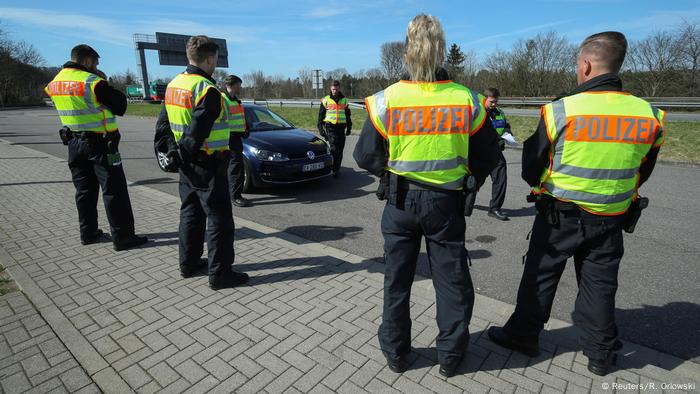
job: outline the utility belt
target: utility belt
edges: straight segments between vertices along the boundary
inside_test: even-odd
[[[603,216],[596,215],[585,211],[576,204],[572,202],[561,201],[549,195],[545,194],[536,195],[532,194],[527,196],[527,202],[534,202],[538,213],[544,217],[550,225],[556,227],[560,224],[560,216],[573,217],[603,218]],[[623,214],[625,218],[622,229],[628,233],[633,233],[637,223],[641,215],[641,211],[647,207],[649,202],[648,198],[639,196],[636,200],[632,202],[627,212]]]
[[[118,132],[108,132],[108,133],[88,131],[72,131],[69,127],[65,126],[59,129],[59,136],[63,144],[67,146],[71,139],[83,140],[84,141],[94,142],[111,141],[116,140],[120,137]]]
[[[379,200],[387,200],[389,204],[402,207],[405,197],[407,191],[429,191],[450,194],[459,194],[460,205],[459,209],[464,211],[465,216],[470,216],[474,206],[476,191],[476,179],[471,175],[465,177],[465,182],[463,186],[463,190],[449,190],[414,181],[387,171],[380,179],[379,186],[376,195]]]
[[[227,164],[230,157],[230,150],[222,151],[215,151],[208,155],[205,151],[199,150],[191,157],[193,163],[202,166],[210,166],[220,164],[225,162]]]

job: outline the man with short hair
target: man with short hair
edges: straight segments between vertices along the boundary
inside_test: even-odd
[[[508,216],[500,210],[505,200],[507,185],[507,176],[506,159],[501,152],[498,164],[492,171],[490,175],[492,182],[492,196],[490,201],[488,215],[502,221],[509,220]],[[498,88],[487,88],[484,92],[485,99],[484,104],[491,122],[500,138],[498,143],[502,152],[505,148],[505,141],[503,136],[506,132],[512,135],[510,125],[507,121],[504,113],[497,106],[500,95]]]
[[[110,224],[114,249],[120,251],[144,244],[149,240],[145,237],[135,235],[134,220],[121,159],[118,149],[120,135],[115,115],[123,116],[127,107],[126,95],[108,85],[103,73],[97,69],[100,57],[94,49],[82,43],[71,50],[71,61],[67,62],[45,89],[54,103],[63,127],[60,132],[63,143],[68,146],[68,163],[76,190],[75,196],[79,219],[81,244],[86,245],[96,243],[104,236],[98,225],[97,201],[100,187],[108,220]]]
[[[568,258],[573,256],[577,282],[579,288],[572,320],[583,332],[580,342],[588,359],[588,370],[595,374],[605,376],[615,361],[615,351],[621,348],[614,316],[619,264],[623,255],[623,230],[632,231],[644,205],[637,191],[652,173],[660,147],[665,140],[664,113],[643,100],[624,92],[618,74],[626,53],[627,41],[621,32],[603,32],[587,37],[580,46],[577,61],[577,78],[579,86],[570,94],[543,107],[540,122],[535,134],[525,141],[522,157],[522,177],[531,186],[538,211],[534,222],[522,278],[518,292],[516,309],[504,327],[491,327],[487,333],[495,343],[531,356],[538,354],[538,337],[549,318],[556,289]]]
[[[229,162],[230,128],[223,98],[211,76],[216,67],[219,46],[206,36],[192,36],[187,43],[186,52],[189,64],[184,73],[177,75],[168,85],[165,96],[164,108],[157,123],[169,122],[176,144],[167,144],[175,149],[167,154],[179,161],[179,192],[181,200],[179,236],[179,258],[181,277],[186,278],[193,277],[202,269],[208,266],[209,286],[212,290],[234,287],[248,282],[249,275],[232,270],[234,258],[234,226],[226,172]],[[208,259],[201,259],[206,232]]]
[[[337,179],[340,175],[340,171],[346,137],[351,134],[352,127],[351,114],[347,99],[340,90],[340,81],[334,80],[331,85],[330,94],[322,98],[319,110],[318,123],[318,129],[320,134],[328,141],[333,159],[333,176]]]
[[[230,194],[233,205],[240,207],[245,207],[250,206],[250,201],[242,196],[242,192],[244,187],[245,171],[243,157],[243,140],[249,136],[246,126],[244,111],[241,101],[238,97],[241,91],[242,79],[235,75],[228,75],[223,82],[224,92],[224,97],[228,111],[230,128],[230,153],[231,157],[228,169],[228,177]]]

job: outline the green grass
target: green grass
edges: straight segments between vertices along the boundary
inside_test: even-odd
[[[667,134],[666,141],[660,152],[659,159],[669,162],[700,164],[700,122],[689,122],[673,121],[666,124]],[[298,127],[313,130],[317,129],[318,108],[307,108],[271,106],[271,110],[280,115]],[[517,141],[521,143],[535,131],[538,121],[537,117],[508,116],[508,120],[511,126]],[[159,113],[162,106],[155,104],[141,103],[128,105],[127,115],[147,117],[156,117]],[[358,134],[367,117],[366,111],[359,109],[352,109],[353,132]]]

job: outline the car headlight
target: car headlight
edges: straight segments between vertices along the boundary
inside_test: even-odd
[[[262,161],[288,161],[289,157],[283,153],[268,151],[269,150],[258,149],[253,147],[251,150],[258,159]]]

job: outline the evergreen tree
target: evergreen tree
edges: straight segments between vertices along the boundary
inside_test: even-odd
[[[450,47],[446,60],[445,65],[451,79],[457,81],[461,81],[462,77],[464,73],[464,66],[465,56],[461,49],[458,45],[453,43]]]

